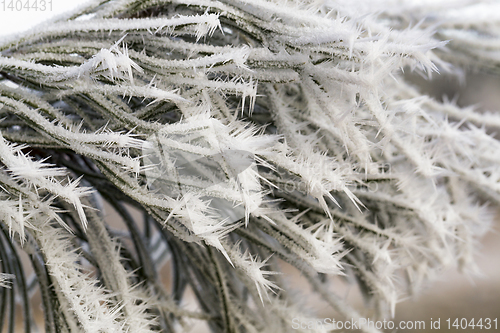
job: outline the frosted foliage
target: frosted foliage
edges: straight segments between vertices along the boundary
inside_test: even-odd
[[[475,272],[476,242],[488,229],[500,200],[500,143],[492,133],[500,129],[500,115],[431,99],[410,83],[402,73],[412,71],[429,79],[443,72],[461,79],[466,68],[497,74],[500,63],[500,4],[496,1],[444,0],[440,1],[366,0],[172,0],[104,0],[0,43],[0,298],[0,322],[35,333],[37,324],[32,319],[34,290],[41,290],[45,332],[186,332],[198,320],[213,332],[289,332],[295,320],[314,320],[318,314],[304,302],[310,289],[328,305],[334,318],[350,320],[373,314],[374,319],[394,317],[397,302],[417,292],[443,268],[453,266],[466,273]],[[333,291],[332,285],[352,283],[364,297],[365,308],[358,308]],[[290,282],[287,266],[303,276],[310,286],[299,289]],[[197,308],[188,310],[183,303],[189,289],[196,299]],[[119,226],[106,219],[110,209],[119,214]],[[21,265],[21,251],[28,253],[31,266]],[[19,308],[24,321],[15,321],[16,302]],[[376,328],[366,326],[363,332],[379,332]]]

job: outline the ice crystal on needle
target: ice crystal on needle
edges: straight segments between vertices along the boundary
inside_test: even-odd
[[[354,280],[375,318],[394,316],[397,301],[418,289],[444,267],[455,265],[465,271],[474,269],[475,242],[487,231],[492,218],[491,207],[500,205],[500,143],[490,132],[500,128],[500,116],[435,100],[422,94],[402,73],[410,70],[427,77],[444,72],[461,77],[466,67],[498,74],[500,63],[500,10],[497,1],[282,0],[116,0],[96,2],[44,27],[0,42],[0,292],[7,305],[0,307],[0,322],[8,321],[13,328],[15,303],[20,302],[26,332],[36,330],[31,319],[33,286],[41,289],[45,332],[186,332],[193,320],[203,321],[212,332],[290,332],[294,318],[314,319],[315,312],[303,310],[301,292],[287,280],[285,263],[294,267],[340,319],[357,319],[366,313],[332,291],[331,283]],[[121,229],[106,219],[104,203],[120,216]],[[197,302],[196,310],[186,310],[183,301],[190,289]],[[19,251],[27,251],[32,262],[28,271],[21,263]],[[159,274],[170,273],[168,286]],[[360,327],[364,332],[376,332],[374,327]]]

